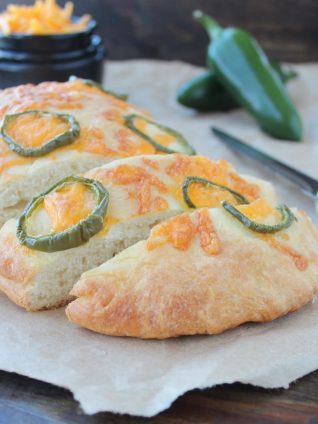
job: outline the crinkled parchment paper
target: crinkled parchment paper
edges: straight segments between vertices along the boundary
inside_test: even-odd
[[[265,387],[288,387],[290,382],[318,368],[318,302],[310,304],[298,311],[283,318],[267,324],[249,324],[217,336],[184,337],[166,341],[146,341],[102,336],[74,326],[67,321],[63,309],[37,313],[28,313],[12,304],[5,296],[0,295],[0,369],[16,372],[70,389],[86,413],[105,411],[151,416],[168,407],[178,396],[191,389],[211,387],[218,384],[238,381]],[[251,118],[243,110],[225,114],[212,114],[198,115],[177,105],[174,99],[176,89],[179,83],[198,73],[199,69],[182,63],[145,61],[129,61],[108,64],[106,84],[109,88],[130,94],[130,100],[150,110],[158,121],[174,127],[184,133],[199,152],[213,158],[224,158],[234,163],[239,172],[249,173],[273,180],[276,184],[281,198],[290,205],[303,207],[317,222],[312,201],[301,194],[297,188],[274,175],[270,175],[245,159],[237,157],[224,147],[212,136],[209,127],[213,124],[242,137],[268,152],[318,177],[318,92],[313,88],[318,74],[318,64],[297,66],[300,74],[299,78],[289,84],[289,89],[301,112],[305,126],[305,140],[302,144],[273,141],[261,133]]]

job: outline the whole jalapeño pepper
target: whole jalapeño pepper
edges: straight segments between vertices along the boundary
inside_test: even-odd
[[[228,111],[240,107],[239,105],[232,96],[218,80],[215,74],[212,70],[208,70],[194,77],[180,86],[177,92],[177,101],[184,106],[204,112],[213,111]],[[283,68],[280,63],[272,60],[270,61],[271,65],[278,74],[284,84],[297,76],[296,72],[292,70]]]
[[[234,28],[223,29],[215,20],[199,11],[195,11],[194,16],[203,26],[209,34],[211,41],[208,48],[207,59],[209,68],[213,70],[217,78],[238,103],[250,112],[258,122],[263,130],[275,138],[299,141],[302,136],[302,127],[300,118],[281,80],[272,67],[266,55],[254,38],[245,31]]]

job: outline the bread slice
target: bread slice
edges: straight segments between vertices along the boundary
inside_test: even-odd
[[[7,89],[0,92],[0,124],[6,115],[31,110],[47,111],[56,113],[69,114],[76,118],[80,126],[80,135],[74,143],[56,149],[51,152],[40,157],[24,157],[11,150],[6,142],[0,137],[0,226],[8,219],[16,216],[21,212],[28,201],[47,187],[65,176],[81,173],[110,161],[136,155],[156,153],[156,149],[146,141],[124,125],[124,116],[134,114],[149,116],[146,112],[99,89],[80,80],[75,80],[64,83],[48,82],[34,86],[30,84]],[[32,122],[21,127],[21,137],[31,141],[37,137],[40,130]]]
[[[194,212],[176,216],[154,227],[149,238],[130,247],[99,267],[83,274],[71,292],[77,299],[69,304],[66,310],[67,316],[72,322],[91,330],[109,335],[161,339],[183,335],[216,334],[248,322],[266,322],[296,310],[310,301],[318,290],[318,232],[304,212],[292,210],[298,219],[289,228],[270,235],[263,235],[251,231],[221,208],[216,209],[199,209]],[[250,216],[264,221],[264,213],[257,214],[261,200],[248,207]],[[266,213],[266,218],[277,218],[273,210]]]
[[[251,200],[264,196],[275,204],[275,193],[270,183],[249,177],[241,178],[226,161],[214,161],[204,157],[173,154],[132,157],[114,162],[87,172],[86,177],[100,181],[108,190],[110,197],[107,213],[104,222],[104,228],[86,243],[76,248],[50,253],[30,249],[20,244],[16,236],[16,220],[8,220],[0,231],[0,288],[16,303],[29,310],[37,310],[59,306],[70,300],[69,291],[83,272],[99,265],[130,245],[147,237],[152,226],[166,218],[188,209],[182,194],[182,183],[188,175],[203,177],[238,191]],[[33,214],[30,220],[29,229],[33,234],[49,234],[53,228],[61,228],[67,221],[69,226],[77,223],[79,214],[85,207],[74,192],[56,193],[50,211],[43,205],[40,210]],[[221,201],[231,196],[226,190],[216,190],[211,192],[210,200],[211,206],[220,205]]]

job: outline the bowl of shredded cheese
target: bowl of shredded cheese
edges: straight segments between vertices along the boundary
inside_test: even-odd
[[[101,83],[103,60],[106,53],[101,39],[95,32],[97,25],[90,15],[86,14],[79,17],[73,15],[75,5],[71,2],[66,2],[63,7],[58,5],[55,0],[36,0],[32,6],[10,4],[0,15],[0,87],[2,88],[23,83],[36,83],[47,80],[65,81],[72,73],[83,78],[93,79]]]
[[[0,33],[4,35],[13,35],[17,34],[30,35],[38,35],[61,34],[74,33],[87,30],[91,17],[90,15],[85,15],[73,21],[73,16],[74,4],[68,1],[62,8],[57,4],[55,0],[36,0],[33,6],[16,5],[12,4],[8,5],[5,11],[0,14]]]

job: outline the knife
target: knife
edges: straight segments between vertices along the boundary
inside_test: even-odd
[[[231,149],[244,155],[260,163],[264,166],[276,172],[295,184],[307,195],[315,199],[317,212],[318,210],[318,180],[315,179],[274,158],[267,154],[257,149],[216,127],[212,127],[212,131],[217,137],[219,139]]]

